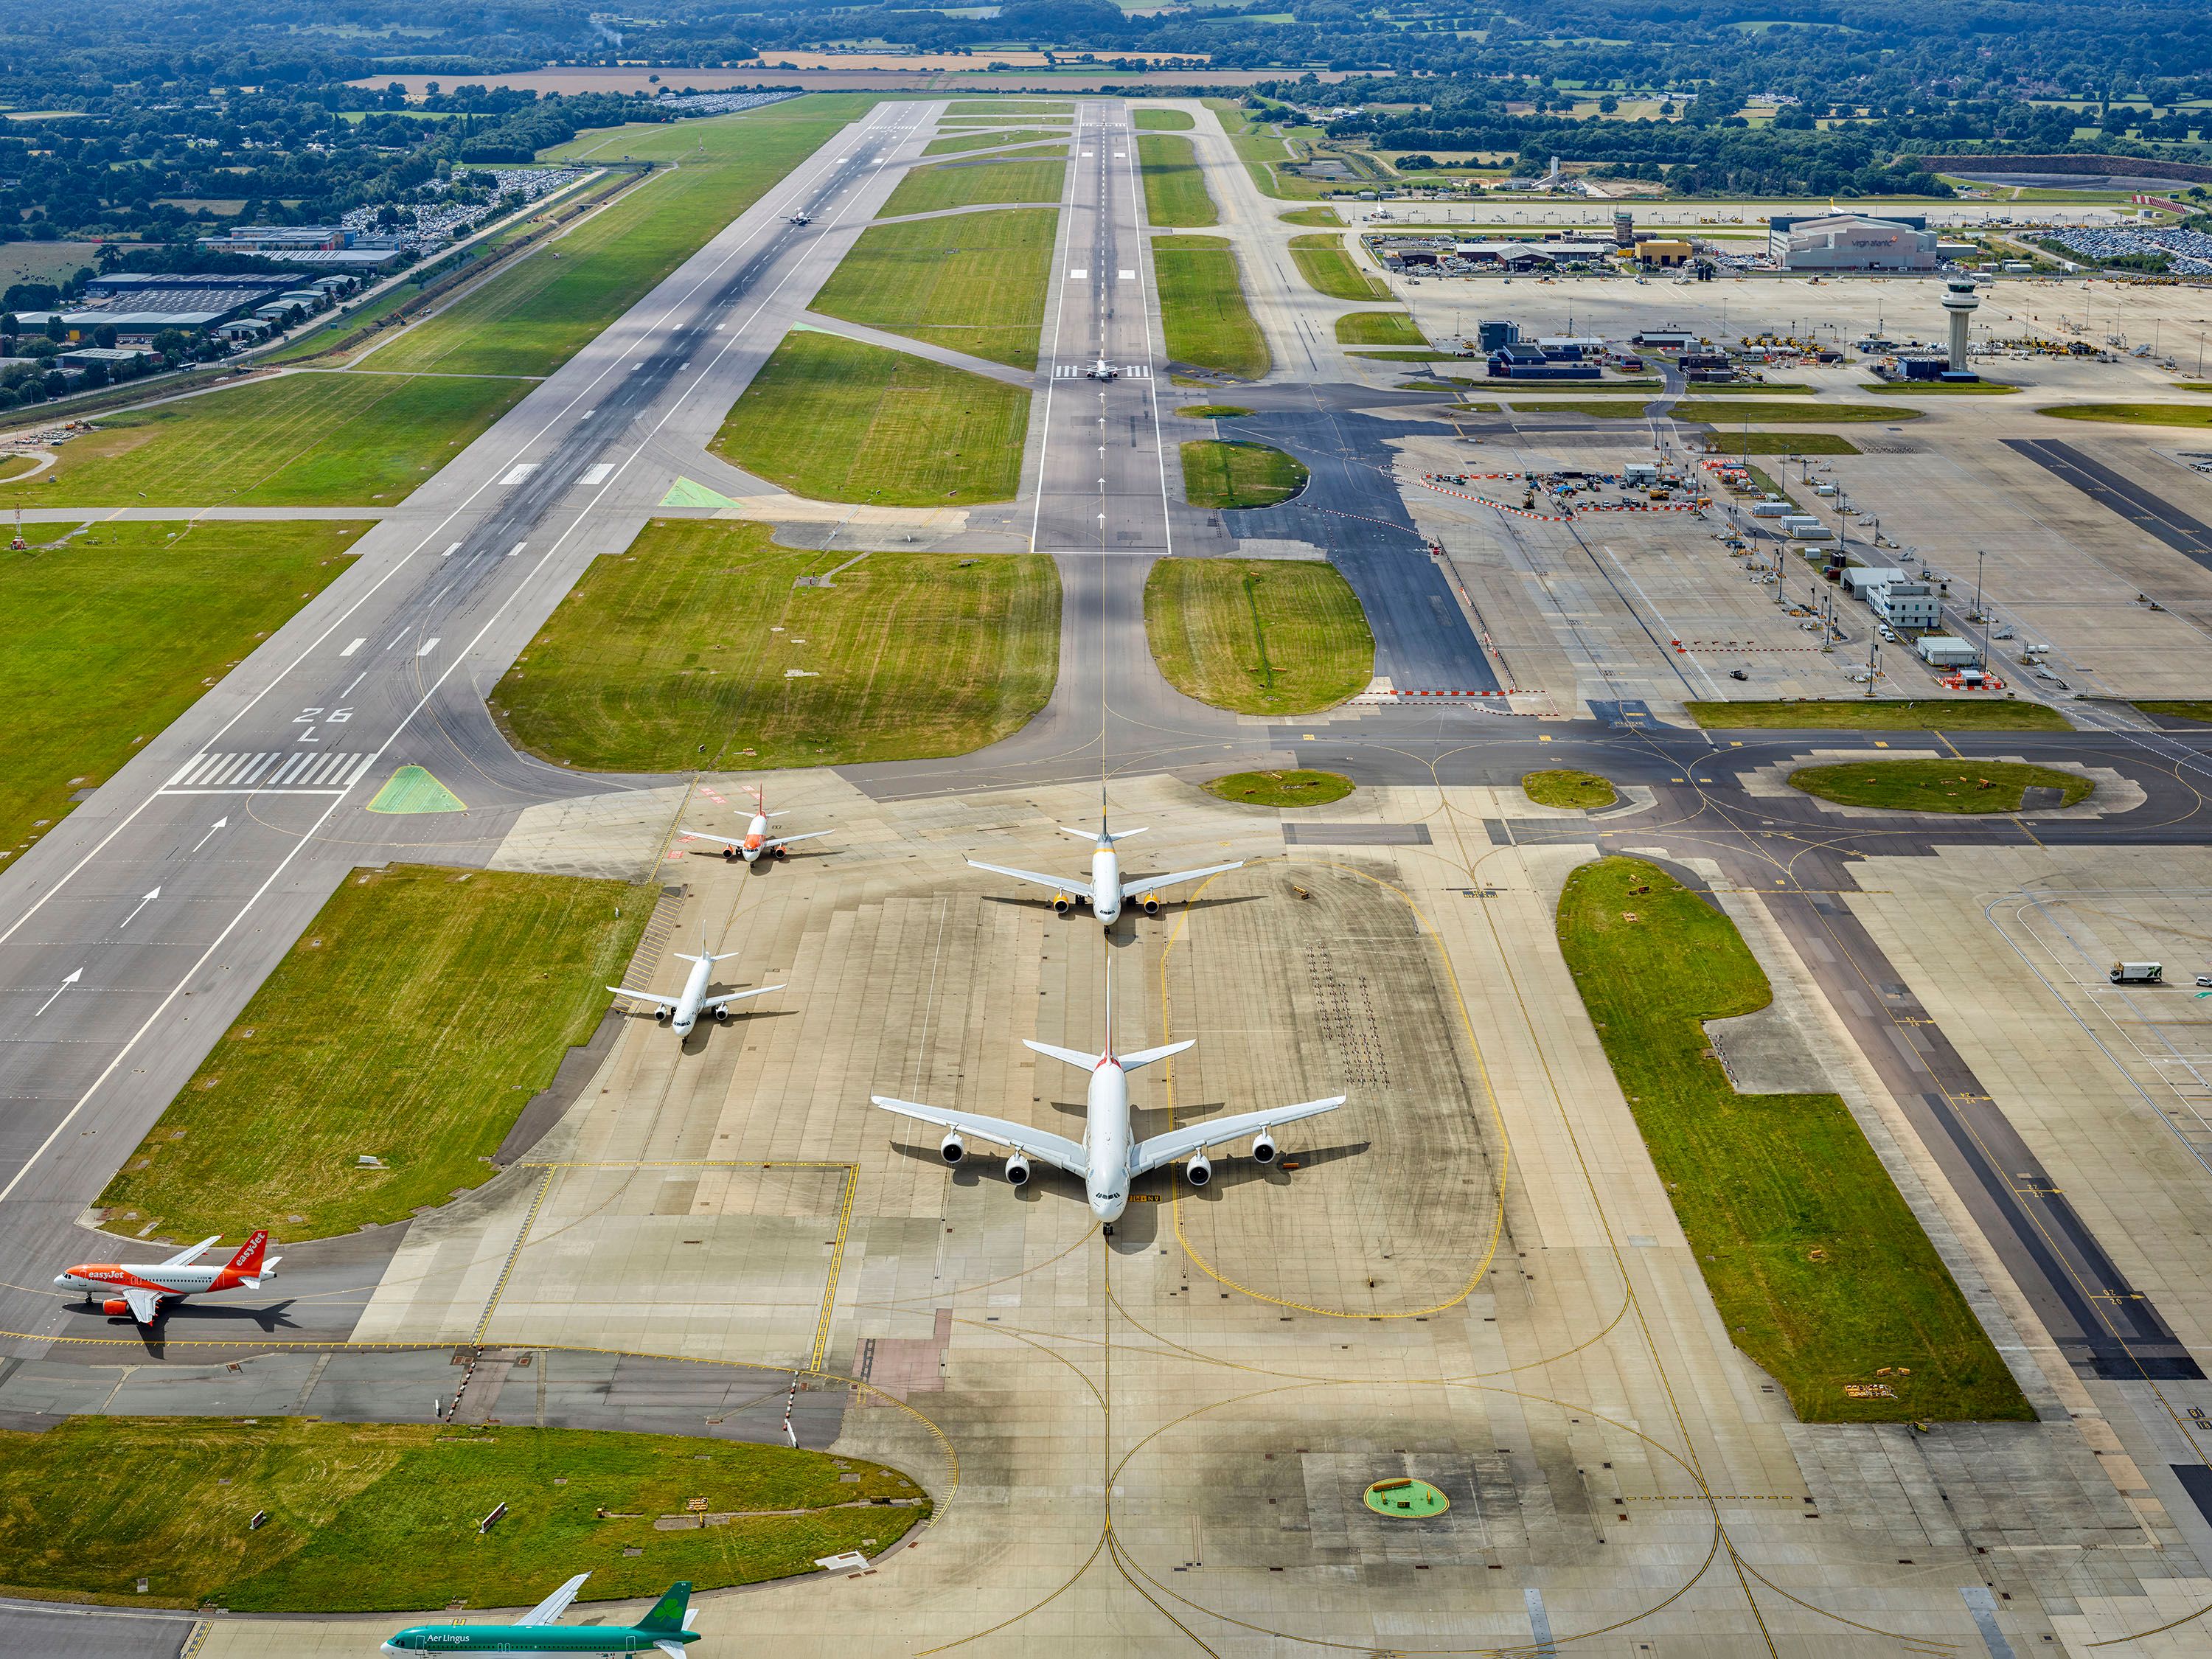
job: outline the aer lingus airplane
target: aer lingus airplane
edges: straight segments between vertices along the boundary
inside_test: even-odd
[[[79,1263],[56,1277],[55,1284],[87,1291],[88,1300],[103,1291],[121,1293],[103,1299],[103,1311],[111,1317],[127,1314],[140,1325],[152,1325],[163,1303],[186,1296],[238,1288],[258,1289],[263,1280],[272,1276],[280,1257],[264,1255],[267,1231],[257,1230],[225,1264],[195,1263],[220,1238],[213,1236],[158,1264]]]
[[[736,952],[716,955],[707,953],[704,927],[702,923],[701,954],[695,956],[677,952],[677,957],[693,963],[680,994],[673,998],[619,986],[610,986],[606,988],[633,1000],[655,1005],[655,1023],[667,1023],[679,1037],[689,1035],[702,1012],[710,1012],[717,1021],[726,1022],[732,1018],[728,1004],[786,988],[781,983],[711,997],[707,996],[715,963],[742,954]]]
[[[1254,1136],[1253,1158],[1261,1164],[1272,1163],[1279,1153],[1274,1127],[1334,1109],[1346,1101],[1340,1096],[1206,1121],[1133,1142],[1127,1073],[1193,1048],[1195,1039],[1117,1056],[1113,1049],[1111,960],[1107,976],[1108,1018],[1104,1053],[1087,1054],[1024,1039],[1024,1047],[1090,1073],[1084,1140],[1080,1145],[1058,1134],[992,1117],[873,1095],[872,1103],[887,1110],[945,1129],[940,1154],[950,1165],[963,1161],[969,1136],[1014,1149],[1005,1168],[1008,1182],[1019,1187],[1030,1179],[1032,1158],[1054,1165],[1085,1182],[1091,1209],[1109,1231],[1126,1207],[1133,1178],[1186,1157],[1185,1176],[1194,1187],[1205,1187],[1212,1175],[1208,1148],[1249,1134]]]
[[[1079,902],[1089,906],[1103,927],[1110,929],[1126,902],[1133,901],[1149,915],[1157,914],[1161,903],[1158,889],[1240,868],[1242,860],[1156,876],[1122,879],[1115,843],[1143,831],[1143,828],[1124,830],[1118,836],[1109,832],[1105,811],[1102,808],[1100,828],[1094,840],[1090,831],[1060,825],[1063,833],[1094,841],[1090,884],[969,859],[969,866],[1054,889],[1053,908],[1062,915]]]
[[[578,1574],[514,1625],[425,1625],[400,1630],[381,1645],[382,1653],[402,1656],[428,1653],[499,1654],[512,1656],[622,1656],[658,1651],[680,1659],[687,1644],[700,1638],[689,1628],[690,1583],[675,1583],[635,1626],[562,1626],[556,1624],[590,1575]]]

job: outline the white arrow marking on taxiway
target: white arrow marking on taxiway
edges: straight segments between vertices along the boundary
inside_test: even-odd
[[[126,927],[140,911],[159,896],[161,889],[157,886],[143,897],[141,901],[119,925],[118,928]]]
[[[227,817],[216,821],[191,851],[196,853],[216,833],[227,826],[228,821]]]
[[[33,1018],[40,1015],[72,984],[80,979],[83,969],[81,968],[65,977],[52,994],[34,1012]]]

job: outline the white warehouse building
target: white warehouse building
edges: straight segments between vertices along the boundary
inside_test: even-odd
[[[1893,629],[1932,630],[1941,626],[1941,600],[1931,585],[1921,580],[1893,580],[1871,589],[1869,603],[1875,614]]]
[[[1770,221],[1770,255],[1774,264],[1790,271],[1927,271],[1937,269],[1936,234],[1910,222],[1849,214],[1837,214],[1811,218]]]

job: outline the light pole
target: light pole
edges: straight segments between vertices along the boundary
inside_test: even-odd
[[[1990,647],[1988,621],[1983,601],[1983,568],[1986,550],[1978,549],[1974,618],[1982,629],[1982,651],[1980,665],[1986,672],[1990,661]]]

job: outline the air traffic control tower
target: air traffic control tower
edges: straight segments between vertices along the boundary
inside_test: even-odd
[[[1948,369],[1954,372],[1968,372],[1969,318],[1979,303],[1971,276],[1955,275],[1947,278],[1947,289],[1941,302],[1948,315]]]

